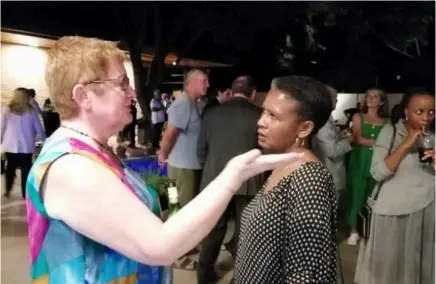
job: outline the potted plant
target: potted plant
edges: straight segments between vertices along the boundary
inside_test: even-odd
[[[167,176],[163,176],[160,169],[153,169],[151,166],[147,169],[140,169],[140,175],[148,187],[150,187],[154,192],[151,194],[156,194],[155,198],[159,198],[160,208],[164,216],[168,206],[168,198],[167,185],[170,180]]]

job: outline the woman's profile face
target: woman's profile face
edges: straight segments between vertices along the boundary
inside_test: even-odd
[[[424,94],[419,94],[413,96],[410,100],[405,110],[405,114],[407,118],[407,122],[412,128],[419,129],[424,127],[428,127],[434,121],[435,117],[435,100],[432,96]]]
[[[269,92],[264,102],[263,107],[264,110],[261,117],[258,122],[258,142],[260,147],[268,152],[281,153],[290,150],[295,143],[298,136],[298,130],[300,122],[298,114],[299,114],[299,102],[291,98],[278,89],[272,89]]]
[[[382,104],[382,100],[380,91],[376,90],[370,90],[367,94],[365,100],[366,98],[366,103],[368,108],[377,108],[381,106]]]
[[[129,124],[132,120],[131,108],[132,102],[136,97],[135,91],[130,87],[126,71],[123,64],[122,60],[118,58],[112,58],[109,60],[107,76],[106,80],[111,80],[103,84],[99,84],[99,94],[92,97],[91,106],[92,104],[92,114],[94,117],[96,122],[103,124],[102,127],[109,127],[115,131],[121,130],[125,125]]]

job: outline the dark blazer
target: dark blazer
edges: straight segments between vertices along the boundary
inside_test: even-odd
[[[215,107],[219,105],[220,105],[220,103],[218,99],[219,98],[214,97],[214,98],[209,99],[207,103],[203,109],[201,117],[203,118],[206,112]]]
[[[205,188],[223,169],[229,160],[238,155],[253,149],[258,148],[257,127],[257,123],[262,113],[262,109],[244,98],[236,97],[225,102],[208,110],[203,119],[200,132],[197,148],[197,152],[200,163],[203,164],[203,174],[201,184],[201,189]],[[262,177],[258,176],[249,180],[243,185],[238,193],[240,195],[255,195],[262,186]]]

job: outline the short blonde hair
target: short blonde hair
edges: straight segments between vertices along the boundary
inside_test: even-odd
[[[209,75],[204,71],[199,69],[191,69],[186,75],[184,82],[184,87],[186,87],[192,79],[200,74],[207,76]]]
[[[125,53],[117,47],[117,43],[93,38],[88,38],[76,36],[61,37],[48,52],[48,59],[46,71],[46,81],[54,107],[63,119],[68,119],[74,117],[77,113],[78,107],[72,97],[72,92],[75,85],[92,81],[104,79],[107,73],[109,58],[116,57],[125,58]]]
[[[8,107],[10,111],[16,114],[20,115],[32,109],[32,107],[30,104],[30,96],[28,90],[24,88],[19,88],[15,89],[11,98],[8,104]]]

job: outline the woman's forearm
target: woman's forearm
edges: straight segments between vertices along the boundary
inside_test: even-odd
[[[359,135],[356,140],[357,144],[364,146],[366,146],[370,147],[374,145],[375,140],[373,139],[366,138]]]
[[[396,171],[396,170],[401,162],[407,154],[409,151],[409,149],[402,144],[385,159],[385,164],[388,169],[393,172]]]
[[[231,191],[224,188],[225,184],[220,176],[212,182],[195,198],[185,206],[175,215],[165,222],[160,233],[159,237],[165,250],[164,253],[166,259],[173,260],[181,256],[185,253],[193,248],[204,239],[214,226],[223,213],[232,197]]]

